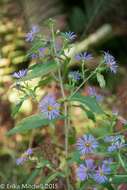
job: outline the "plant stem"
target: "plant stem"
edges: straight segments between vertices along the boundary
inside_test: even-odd
[[[65,130],[65,149],[66,165],[66,176],[67,190],[70,190],[70,185],[68,173],[68,165],[67,161],[68,157],[68,107],[67,102],[64,102],[64,114],[65,118],[64,122]],[[59,59],[57,57],[57,53],[55,45],[55,40],[54,29],[53,24],[52,22],[51,27],[52,36],[53,46],[54,52],[56,57],[55,59],[57,63],[58,67],[58,75],[60,84],[61,94],[62,92],[62,97],[65,101],[66,97],[64,90],[64,86],[63,83],[62,76],[61,72]]]
[[[75,95],[86,82],[96,73],[100,65],[86,78],[82,83],[81,83],[73,93],[74,94],[71,94],[70,98]]]
[[[126,173],[127,171],[127,169],[125,164],[121,156],[120,151],[118,153],[118,159],[122,167],[125,171]]]

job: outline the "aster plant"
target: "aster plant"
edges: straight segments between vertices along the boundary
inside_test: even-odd
[[[101,88],[104,88],[106,84],[103,72],[107,72],[109,70],[115,74],[116,74],[118,67],[115,57],[105,51],[100,57],[100,59],[95,67],[87,68],[86,65],[95,59],[93,53],[83,52],[75,55],[73,61],[81,63],[81,68],[77,70],[70,70],[71,58],[65,52],[70,50],[75,44],[71,43],[76,39],[77,35],[73,32],[65,32],[55,31],[54,27],[55,23],[51,18],[47,24],[49,28],[50,32],[48,36],[43,36],[37,26],[33,26],[31,30],[26,36],[26,41],[30,43],[31,47],[28,52],[27,56],[34,60],[33,65],[12,74],[15,83],[14,87],[18,90],[19,97],[17,102],[13,109],[13,116],[16,116],[25,100],[31,98],[36,104],[38,109],[37,113],[24,119],[7,133],[8,136],[18,133],[30,132],[32,130],[33,134],[38,129],[43,128],[49,128],[54,132],[50,134],[52,143],[57,147],[58,152],[61,152],[62,160],[58,153],[59,164],[57,166],[44,158],[42,154],[36,154],[36,151],[40,150],[41,144],[33,148],[32,143],[30,138],[29,148],[16,160],[17,167],[20,167],[29,162],[34,164],[34,168],[30,177],[28,178],[35,180],[37,174],[39,175],[38,169],[41,170],[48,167],[48,177],[47,181],[50,182],[53,180],[61,178],[65,183],[66,190],[70,190],[74,189],[78,190],[97,189],[104,189],[115,190],[121,183],[126,181],[127,177],[126,156],[126,137],[125,139],[126,124],[123,124],[123,131],[116,131],[115,128],[119,115],[115,115],[104,110],[100,104],[102,103],[103,96],[97,92],[95,87],[88,87],[89,79],[96,78]],[[81,131],[81,136],[78,135],[72,136],[73,123],[72,110],[78,107],[87,117],[95,124],[94,128],[87,127],[85,124],[85,118],[83,123],[84,127]],[[62,129],[64,132],[63,138],[64,142],[60,143],[55,132],[55,128],[61,121],[63,124]],[[52,83],[52,82],[57,84],[60,93],[55,93],[45,87]],[[106,128],[102,133],[102,128],[98,122],[100,115],[106,123]],[[57,38],[61,39],[62,43],[56,49]],[[75,180],[72,181],[72,165],[75,175]],[[119,169],[122,169],[122,175],[118,174]],[[85,93],[82,87],[86,87],[88,89]],[[39,179],[43,180],[40,175]],[[39,90],[44,93],[39,93]]]

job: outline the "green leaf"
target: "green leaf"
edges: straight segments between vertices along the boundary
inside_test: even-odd
[[[73,151],[75,152],[70,153],[68,161],[68,165],[69,164],[75,163],[73,162],[80,163],[81,162],[80,158],[81,156],[79,152],[80,151],[75,150],[77,151]]]
[[[117,152],[119,162],[125,171],[127,172],[126,163],[123,159],[121,154],[120,153],[119,151],[118,154]]]
[[[20,80],[20,81],[24,81],[39,77],[45,76],[45,75],[49,74],[49,73],[54,71],[55,69],[56,71],[57,66],[56,62],[52,61],[48,61],[50,62],[39,64],[37,64],[32,67],[31,68],[28,73],[27,76]]]
[[[16,125],[17,126],[11,129],[11,130],[6,133],[6,135],[13,135],[17,133],[27,132],[28,131],[32,129],[39,128],[45,126],[54,121],[56,120],[51,121],[47,119],[44,119],[42,115],[43,114],[36,114],[38,115],[33,115],[24,119]]]
[[[96,122],[96,119],[94,113],[88,110],[85,110],[86,114],[88,118],[89,119],[90,119],[94,122]]]
[[[50,82],[51,82],[52,78],[53,77],[48,77],[40,81],[39,82],[38,84],[35,88],[35,89],[39,87],[41,87],[41,88],[45,86]]]
[[[42,168],[43,168],[48,165],[50,165],[50,162],[48,160],[44,160],[38,163],[37,164],[36,168],[39,168],[37,169]]]
[[[27,56],[28,57],[33,53],[38,53],[38,49],[44,46],[44,42],[40,41],[40,39],[36,39],[32,45],[32,48],[28,51]]]
[[[78,94],[74,94],[76,95],[72,96],[70,100],[72,101],[76,101],[84,105],[85,106],[86,106],[93,112],[100,114],[105,113],[103,111],[97,102],[95,97],[85,96],[83,96],[77,93]]]
[[[107,184],[103,184],[104,187],[106,187],[106,189],[111,190],[115,190],[113,186],[111,185],[113,184],[108,183]]]
[[[12,114],[10,114],[14,117],[19,111],[19,110],[21,107],[24,101],[25,100],[21,100],[19,103],[14,106],[13,106],[12,110]]]
[[[105,80],[103,75],[99,73],[97,73],[97,81],[98,81],[101,88],[104,88],[106,84],[105,85]]]
[[[49,175],[45,181],[45,184],[50,184],[55,178],[60,177],[65,177],[63,173],[61,172],[56,172],[51,175]]]
[[[34,179],[40,174],[41,170],[40,167],[39,169],[35,169],[31,174],[26,182],[26,184],[34,184]]]
[[[111,182],[115,184],[118,184],[127,183],[127,175],[116,175],[113,177]]]
[[[25,100],[25,98],[26,100],[28,96],[26,96],[22,98],[17,104],[12,107],[12,114],[10,114],[14,117],[19,111],[22,105]]]

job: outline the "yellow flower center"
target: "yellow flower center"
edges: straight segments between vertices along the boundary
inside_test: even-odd
[[[92,145],[89,143],[85,143],[86,148],[87,147],[90,147]]]
[[[53,110],[53,106],[48,105],[50,106],[48,106],[48,111],[52,111]]]

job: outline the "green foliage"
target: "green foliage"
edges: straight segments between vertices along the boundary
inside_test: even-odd
[[[61,178],[66,179],[66,186],[67,190],[71,187],[70,179],[71,171],[71,166],[75,165],[79,165],[78,170],[74,169],[74,172],[79,171],[83,175],[87,175],[85,172],[88,172],[89,176],[82,182],[77,184],[78,189],[89,188],[89,184],[92,187],[97,184],[102,187],[106,187],[110,190],[113,190],[112,181],[115,185],[116,176],[117,172],[115,170],[122,166],[126,173],[126,166],[123,151],[118,154],[117,150],[123,148],[125,142],[123,136],[116,136],[115,139],[114,127],[116,124],[116,116],[106,114],[101,107],[99,103],[99,94],[96,93],[96,89],[91,87],[87,95],[82,95],[79,90],[90,81],[93,77],[97,77],[97,81],[102,89],[106,85],[104,77],[101,73],[106,67],[112,71],[113,68],[107,66],[101,60],[98,64],[96,68],[89,70],[91,72],[85,75],[83,66],[81,71],[72,71],[70,74],[68,65],[70,61],[70,57],[65,53],[70,51],[73,46],[69,43],[76,39],[76,34],[73,32],[67,32],[63,33],[58,31],[54,32],[54,22],[51,18],[47,23],[51,31],[50,35],[51,37],[47,42],[37,31],[32,29],[28,34],[30,38],[32,33],[32,38],[27,40],[31,42],[32,46],[27,56],[31,56],[33,54],[36,64],[28,67],[28,69],[22,70],[12,75],[17,79],[15,84],[19,84],[18,88],[19,92],[24,98],[20,98],[20,100],[13,110],[12,114],[15,116],[18,112],[26,98],[31,98],[39,107],[41,113],[33,115],[24,119],[20,122],[16,124],[16,126],[7,132],[7,136],[13,135],[19,133],[26,133],[33,129],[32,134],[34,136],[35,129],[47,126],[50,126],[51,148],[50,150],[50,139],[49,141],[48,148],[44,147],[47,143],[35,142],[36,147],[31,147],[23,153],[16,163],[20,165],[29,160],[35,162],[36,165],[26,183],[33,183],[42,170],[43,174],[43,180],[40,176],[40,182],[47,184],[57,179]],[[90,123],[100,126],[92,128],[88,125],[84,128],[89,130],[81,137],[77,143],[77,150],[73,150],[73,145],[76,144],[76,131],[74,127],[71,115],[71,111],[75,106],[80,108],[84,111],[86,116],[94,122]],[[58,96],[55,97],[55,94],[51,89],[50,93],[46,92],[42,99],[37,91],[46,86],[53,81],[58,86]],[[62,136],[65,143],[61,143],[55,134],[58,130],[55,130],[56,121],[60,119],[64,119],[61,125],[64,125]],[[90,61],[88,52],[83,52],[85,53],[77,55],[81,61]],[[89,154],[95,167],[87,169],[87,162],[89,158]],[[105,141],[105,137],[110,135],[113,135],[111,142]],[[60,38],[63,44],[60,44],[60,48],[57,48],[57,37]],[[113,60],[113,66],[117,66],[114,59],[109,53],[105,55]],[[39,81],[35,80],[34,86],[30,86],[31,80],[39,77]],[[109,148],[114,148],[113,152],[109,152]],[[95,177],[95,175],[99,175],[99,182]],[[29,143],[29,145],[33,145],[33,139]],[[113,162],[110,162],[109,158],[114,158]],[[58,164],[56,157],[54,160],[54,155],[58,157]],[[86,168],[82,173],[82,168],[79,166]],[[105,171],[105,166],[110,171]],[[101,123],[97,119],[101,117]],[[80,10],[76,10],[78,15]],[[53,152],[49,155],[52,148]],[[37,151],[36,157],[33,156]],[[41,56],[39,53],[41,47]],[[40,151],[44,148],[44,151]]]
[[[34,65],[31,69],[30,67],[30,70],[27,76],[22,79],[21,80],[21,81],[25,81],[33,79],[38,77],[42,77],[49,74],[50,73],[56,70],[57,69],[57,65],[56,62],[52,61],[49,61],[49,62],[41,64],[42,63]]]
[[[97,73],[97,79],[101,88],[104,88],[106,84],[105,85],[105,80],[103,75],[99,73]]]
[[[95,113],[101,114],[105,113],[103,111],[97,102],[95,97],[85,96],[83,96],[77,93],[78,94],[74,94],[76,95],[72,96],[70,100],[73,101],[79,102],[79,103],[83,104],[83,105],[88,107],[91,111]]]
[[[19,111],[23,103],[27,98],[27,96],[26,96],[22,98],[21,98],[19,102],[14,106],[13,106],[12,111],[12,115],[14,118]]]
[[[24,119],[15,126],[17,127],[15,127],[9,131],[8,130],[7,135],[13,135],[17,133],[23,133],[33,129],[42,127],[48,125],[51,121],[47,119],[44,119],[42,115],[43,114],[36,114],[38,115],[33,115]]]
[[[40,174],[41,170],[41,168],[38,169],[37,167],[36,169],[32,171],[31,175],[29,177],[26,182],[26,184],[34,184],[34,181],[36,177]]]
[[[127,183],[127,175],[116,175],[113,177],[111,182],[115,184],[118,184]]]

